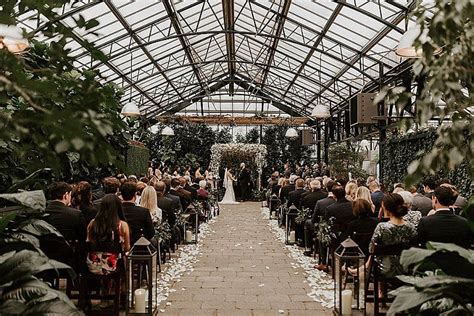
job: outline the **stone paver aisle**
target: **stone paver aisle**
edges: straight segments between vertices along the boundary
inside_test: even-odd
[[[180,282],[172,285],[176,291],[171,293],[167,301],[169,306],[164,306],[166,315],[324,315],[332,315],[331,311],[323,307],[306,295],[311,291],[304,279],[303,270],[295,269],[291,266],[292,260],[281,242],[277,241],[267,225],[269,221],[262,218],[260,203],[247,202],[239,205],[224,205],[218,220],[213,225],[214,233],[205,239],[201,248],[202,255],[191,273],[183,275]]]

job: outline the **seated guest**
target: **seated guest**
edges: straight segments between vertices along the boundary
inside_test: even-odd
[[[270,179],[268,180],[267,191],[268,189],[271,193],[272,191],[274,186],[278,184],[278,172],[273,172]]]
[[[171,189],[171,180],[173,180],[169,177],[167,177],[163,179],[163,183],[165,184],[165,192],[164,196],[169,199],[173,201],[174,208],[176,212],[177,213],[181,213],[183,210],[183,208],[180,197],[177,195],[170,193]],[[155,188],[157,190],[156,185]]]
[[[378,223],[377,219],[371,216],[372,212],[372,206],[367,200],[363,199],[356,199],[353,203],[352,208],[353,214],[355,218],[348,223],[347,229],[342,238],[343,241],[346,237],[351,236],[358,244],[361,250],[368,256],[369,253],[368,250],[370,242],[370,239],[358,240],[356,236],[367,235],[372,236],[376,227]]]
[[[113,177],[108,177],[103,180],[103,186],[104,194],[118,194],[119,192],[120,187],[121,183],[120,182],[117,178]],[[100,205],[101,199],[98,199],[93,202],[95,208],[98,209]]]
[[[121,194],[123,202],[123,211],[125,219],[128,224],[130,229],[131,242],[132,246],[142,235],[147,239],[150,240],[154,237],[155,233],[154,228],[149,210],[140,206],[135,206],[136,196],[136,183],[132,182],[125,182],[121,187]]]
[[[279,196],[282,202],[282,203],[286,203],[288,200],[289,192],[291,192],[295,190],[295,185],[296,177],[295,175],[291,175],[289,180],[285,180],[280,190]]]
[[[434,213],[433,215],[424,217],[420,220],[418,227],[418,242],[424,246],[428,240],[429,241],[449,243],[453,243],[465,248],[469,247],[473,236],[466,219],[453,213],[448,207],[455,202],[453,192],[450,188],[443,186],[439,186],[434,191],[433,199]]]
[[[325,216],[327,207],[331,205],[336,202],[335,196],[334,195],[332,191],[332,189],[336,184],[336,182],[332,180],[328,180],[326,184],[325,188],[328,193],[327,197],[318,201],[317,202],[313,213],[312,220],[313,225],[319,222],[319,218]]]
[[[301,203],[302,207],[310,209],[310,215],[312,216],[313,213],[317,202],[327,197],[327,193],[321,189],[321,182],[318,180],[312,180],[310,183],[310,189],[303,197]]]
[[[171,179],[171,187],[169,193],[178,197],[179,197],[182,206],[185,211],[187,208],[191,203],[191,194],[190,192],[183,189],[180,185],[180,180],[176,178],[172,178],[174,179]]]
[[[166,186],[164,182],[159,181],[155,184],[155,188],[157,196],[157,203],[158,207],[162,210],[162,221],[167,221],[171,228],[176,224],[176,215],[180,210],[179,200],[175,201],[165,196]]]
[[[296,208],[301,209],[301,197],[304,192],[305,194],[304,185],[304,180],[302,179],[297,179],[295,183],[295,190],[288,193],[288,206],[294,205]]]
[[[351,201],[351,202],[355,200],[355,197],[357,189],[358,188],[357,183],[353,182],[348,182],[345,187],[346,197],[347,200]]]
[[[137,187],[137,192],[136,205],[140,205],[140,202],[143,190],[145,189],[147,185],[143,182],[139,181],[137,183],[136,181]]]
[[[271,195],[274,195],[279,196],[280,190],[282,187],[283,183],[285,179],[282,177],[281,176],[278,180],[277,184],[273,185],[271,192]]]
[[[384,194],[381,190],[379,183],[375,180],[370,182],[368,187],[371,192],[371,198],[375,206],[374,216],[378,218],[380,210],[382,200],[384,196]]]
[[[372,252],[376,244],[381,245],[411,244],[416,238],[416,228],[410,223],[407,222],[402,218],[407,214],[408,210],[404,204],[404,200],[399,194],[387,193],[382,200],[381,209],[385,216],[389,218],[389,221],[379,223],[375,229],[369,249]],[[378,262],[381,269],[381,273],[386,276],[393,276],[401,272],[399,262],[398,256],[387,256],[383,257],[378,257]]]
[[[413,186],[409,189],[413,196],[412,206],[412,210],[415,211],[419,211],[422,215],[423,216],[427,216],[428,214],[432,209],[432,203],[431,199],[427,197],[420,193],[418,193],[416,187]]]
[[[432,198],[434,194],[434,189],[435,189],[437,185],[436,180],[432,177],[426,177],[422,183],[423,184],[423,188],[424,194],[427,198],[432,199]]]
[[[51,185],[49,189],[49,195],[51,199],[48,203],[45,212],[49,215],[43,219],[56,228],[63,236],[67,240],[77,240],[81,242],[85,241],[86,237],[86,223],[82,212],[76,209],[69,207],[71,199],[71,194],[72,188],[69,184],[62,182],[56,182]]]
[[[335,198],[336,198],[336,202],[326,208],[325,216],[324,216],[326,220],[333,218],[333,225],[346,224],[355,218],[352,211],[352,204],[346,197],[346,193],[344,188],[340,185],[332,186],[332,192]]]
[[[85,222],[87,226],[93,218],[94,219],[97,213],[97,209],[93,206],[92,199],[92,188],[90,184],[85,181],[80,181],[73,189],[71,195],[71,206],[76,209],[80,210],[83,214]]]
[[[207,183],[205,180],[201,180],[200,182],[199,180],[199,189],[197,190],[197,194],[198,198],[203,199],[203,200],[208,199],[209,195],[209,193],[207,190]]]
[[[371,206],[372,211],[371,216],[372,216],[375,211],[375,206],[372,200],[370,191],[367,187],[363,186],[361,186],[357,188],[355,196],[355,199],[363,199],[367,201]]]
[[[467,204],[467,202],[466,198],[462,197],[456,187],[445,180],[441,180],[444,182],[439,186],[444,186],[448,187],[453,191],[453,195],[455,202],[450,207],[454,212],[455,214],[459,215]]]
[[[180,184],[183,189],[189,192],[190,192],[192,201],[197,199],[197,189],[193,188],[191,184],[191,179],[189,176],[185,176],[180,179]]]
[[[402,197],[404,201],[404,205],[408,208],[408,213],[402,218],[406,221],[413,224],[416,229],[422,216],[421,212],[412,210],[413,197],[411,193],[407,191],[404,190],[397,193]]]
[[[141,195],[140,206],[145,208],[149,210],[154,226],[156,226],[160,224],[162,220],[162,210],[158,207],[157,200],[157,195],[156,191],[153,186],[146,186],[143,190],[142,194]]]
[[[95,218],[90,222],[87,228],[87,240],[90,244],[90,248],[87,257],[87,265],[91,273],[102,275],[112,273],[124,267],[121,254],[130,250],[130,235],[128,223],[119,219],[118,213],[122,213],[122,205],[120,199],[114,194],[107,194],[103,199],[97,214]]]

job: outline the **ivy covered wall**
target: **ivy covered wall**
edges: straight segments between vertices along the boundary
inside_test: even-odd
[[[416,159],[422,157],[424,153],[429,152],[435,143],[437,135],[435,130],[428,130],[414,134],[408,134],[401,136],[393,136],[387,140],[386,146],[382,156],[383,176],[382,181],[386,188],[390,188],[394,183],[403,182],[406,175],[409,164]],[[464,196],[469,197],[472,193],[470,188],[472,180],[470,179],[468,170],[469,166],[469,161],[463,161],[460,165],[453,170],[438,172],[435,176],[438,180],[448,178],[452,184],[456,186]]]
[[[150,158],[149,150],[142,145],[134,144],[129,144],[127,151],[126,162],[126,166],[128,175],[132,174],[138,176],[145,175],[147,171],[148,166],[148,162]]]

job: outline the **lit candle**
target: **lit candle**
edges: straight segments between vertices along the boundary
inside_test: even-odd
[[[296,240],[295,235],[295,231],[290,231],[289,240],[290,243],[295,243]]]
[[[186,230],[186,242],[191,242],[192,240],[192,232],[190,230]]]
[[[134,291],[135,297],[135,312],[138,313],[145,313],[146,309],[145,299],[145,295],[146,291],[143,289],[138,289]]]
[[[352,290],[343,290],[342,293],[342,315],[351,315],[352,313]]]

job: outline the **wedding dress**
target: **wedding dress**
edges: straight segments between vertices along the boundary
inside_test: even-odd
[[[240,204],[240,203],[236,201],[233,186],[233,181],[232,176],[226,167],[224,177],[224,182],[223,184],[225,189],[225,193],[223,198],[221,202],[219,203],[224,204]]]

